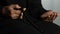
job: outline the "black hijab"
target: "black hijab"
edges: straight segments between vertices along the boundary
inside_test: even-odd
[[[12,4],[19,4],[21,6],[26,7],[26,0],[4,0],[0,1],[0,3],[1,6],[6,6]]]

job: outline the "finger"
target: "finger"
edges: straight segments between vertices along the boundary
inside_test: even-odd
[[[20,8],[22,7],[17,4],[15,6],[15,8],[19,9]]]
[[[52,20],[53,20],[53,17],[54,19],[57,15],[56,12],[52,12],[49,19]]]
[[[44,17],[42,18],[47,17],[48,17],[54,12],[46,12],[48,13],[44,13],[41,17]]]
[[[54,14],[52,13],[54,12],[51,12],[46,19],[46,21],[51,21],[51,19],[52,19]]]
[[[57,13],[55,11],[52,19],[53,20],[55,20],[57,16]]]
[[[57,13],[54,12],[49,14],[52,14],[44,20],[47,21],[53,22],[51,21],[55,20],[56,16],[57,18]],[[50,18],[50,16],[51,16],[51,17]]]
[[[20,19],[23,19],[23,13],[21,13]]]
[[[57,18],[57,13],[53,12],[53,15],[50,20],[52,21],[55,20],[56,16]]]
[[[49,20],[52,20],[55,14],[56,13],[52,13],[49,18]]]
[[[21,5],[20,7],[17,3],[13,9],[16,10],[20,10],[21,9]]]
[[[51,19],[53,16],[53,14],[49,15],[48,16],[46,19],[51,20]]]
[[[57,16],[60,16],[60,14],[57,14]]]
[[[26,8],[23,8],[23,11],[26,11]]]

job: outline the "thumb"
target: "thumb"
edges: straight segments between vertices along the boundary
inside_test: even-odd
[[[20,19],[23,19],[23,13],[21,13]]]

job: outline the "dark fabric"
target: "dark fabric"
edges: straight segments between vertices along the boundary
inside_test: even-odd
[[[51,22],[50,24],[50,22],[46,22],[37,20],[34,18],[30,16],[26,13],[24,13],[25,15],[23,19],[21,20],[14,20],[3,18],[0,19],[0,32],[2,32],[5,34],[13,32],[11,33],[14,34],[58,34],[56,33],[60,34],[60,26],[57,25]],[[6,33],[4,33],[4,32],[5,32]]]
[[[26,7],[26,0],[1,0],[0,3],[1,6],[6,6],[12,4],[19,4],[21,6]]]
[[[45,34],[60,34],[60,26],[57,25],[57,24],[50,22],[46,22],[42,21],[44,22],[39,22],[35,23],[38,27],[39,31]]]
[[[27,14],[25,16],[27,21],[40,32],[40,33],[45,34],[60,34],[60,26],[59,26],[56,24],[52,22],[48,22],[39,20],[36,20],[36,19],[32,17]]]
[[[32,17],[39,19],[40,18],[41,20],[41,17],[40,17],[43,13],[47,12],[47,10],[43,8],[41,1],[42,0],[28,0],[28,4],[29,10],[31,12],[29,12]]]
[[[30,24],[30,22],[32,22],[32,21],[30,21],[30,18],[29,18],[30,16],[27,16],[27,12],[24,18],[22,20],[12,20],[12,19],[3,18],[1,17],[1,19],[0,19],[0,31],[3,32],[4,34],[11,33],[12,32],[12,34],[42,34],[33,25],[33,24]],[[33,21],[36,21],[33,19]],[[5,33],[4,32],[5,32]]]

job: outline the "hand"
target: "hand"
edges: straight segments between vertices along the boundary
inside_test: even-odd
[[[8,12],[10,17],[13,19],[17,19],[19,16],[21,20],[23,18],[23,13],[22,10],[20,10],[22,7],[17,4],[11,4],[12,5],[6,6],[4,7],[2,12],[3,14],[6,14],[6,12]],[[25,11],[26,10],[26,8],[23,8],[23,11]],[[8,11],[7,11],[8,10]]]
[[[45,13],[40,17],[45,21],[47,21],[51,22],[56,19],[56,18],[58,15],[56,12],[50,11]]]

